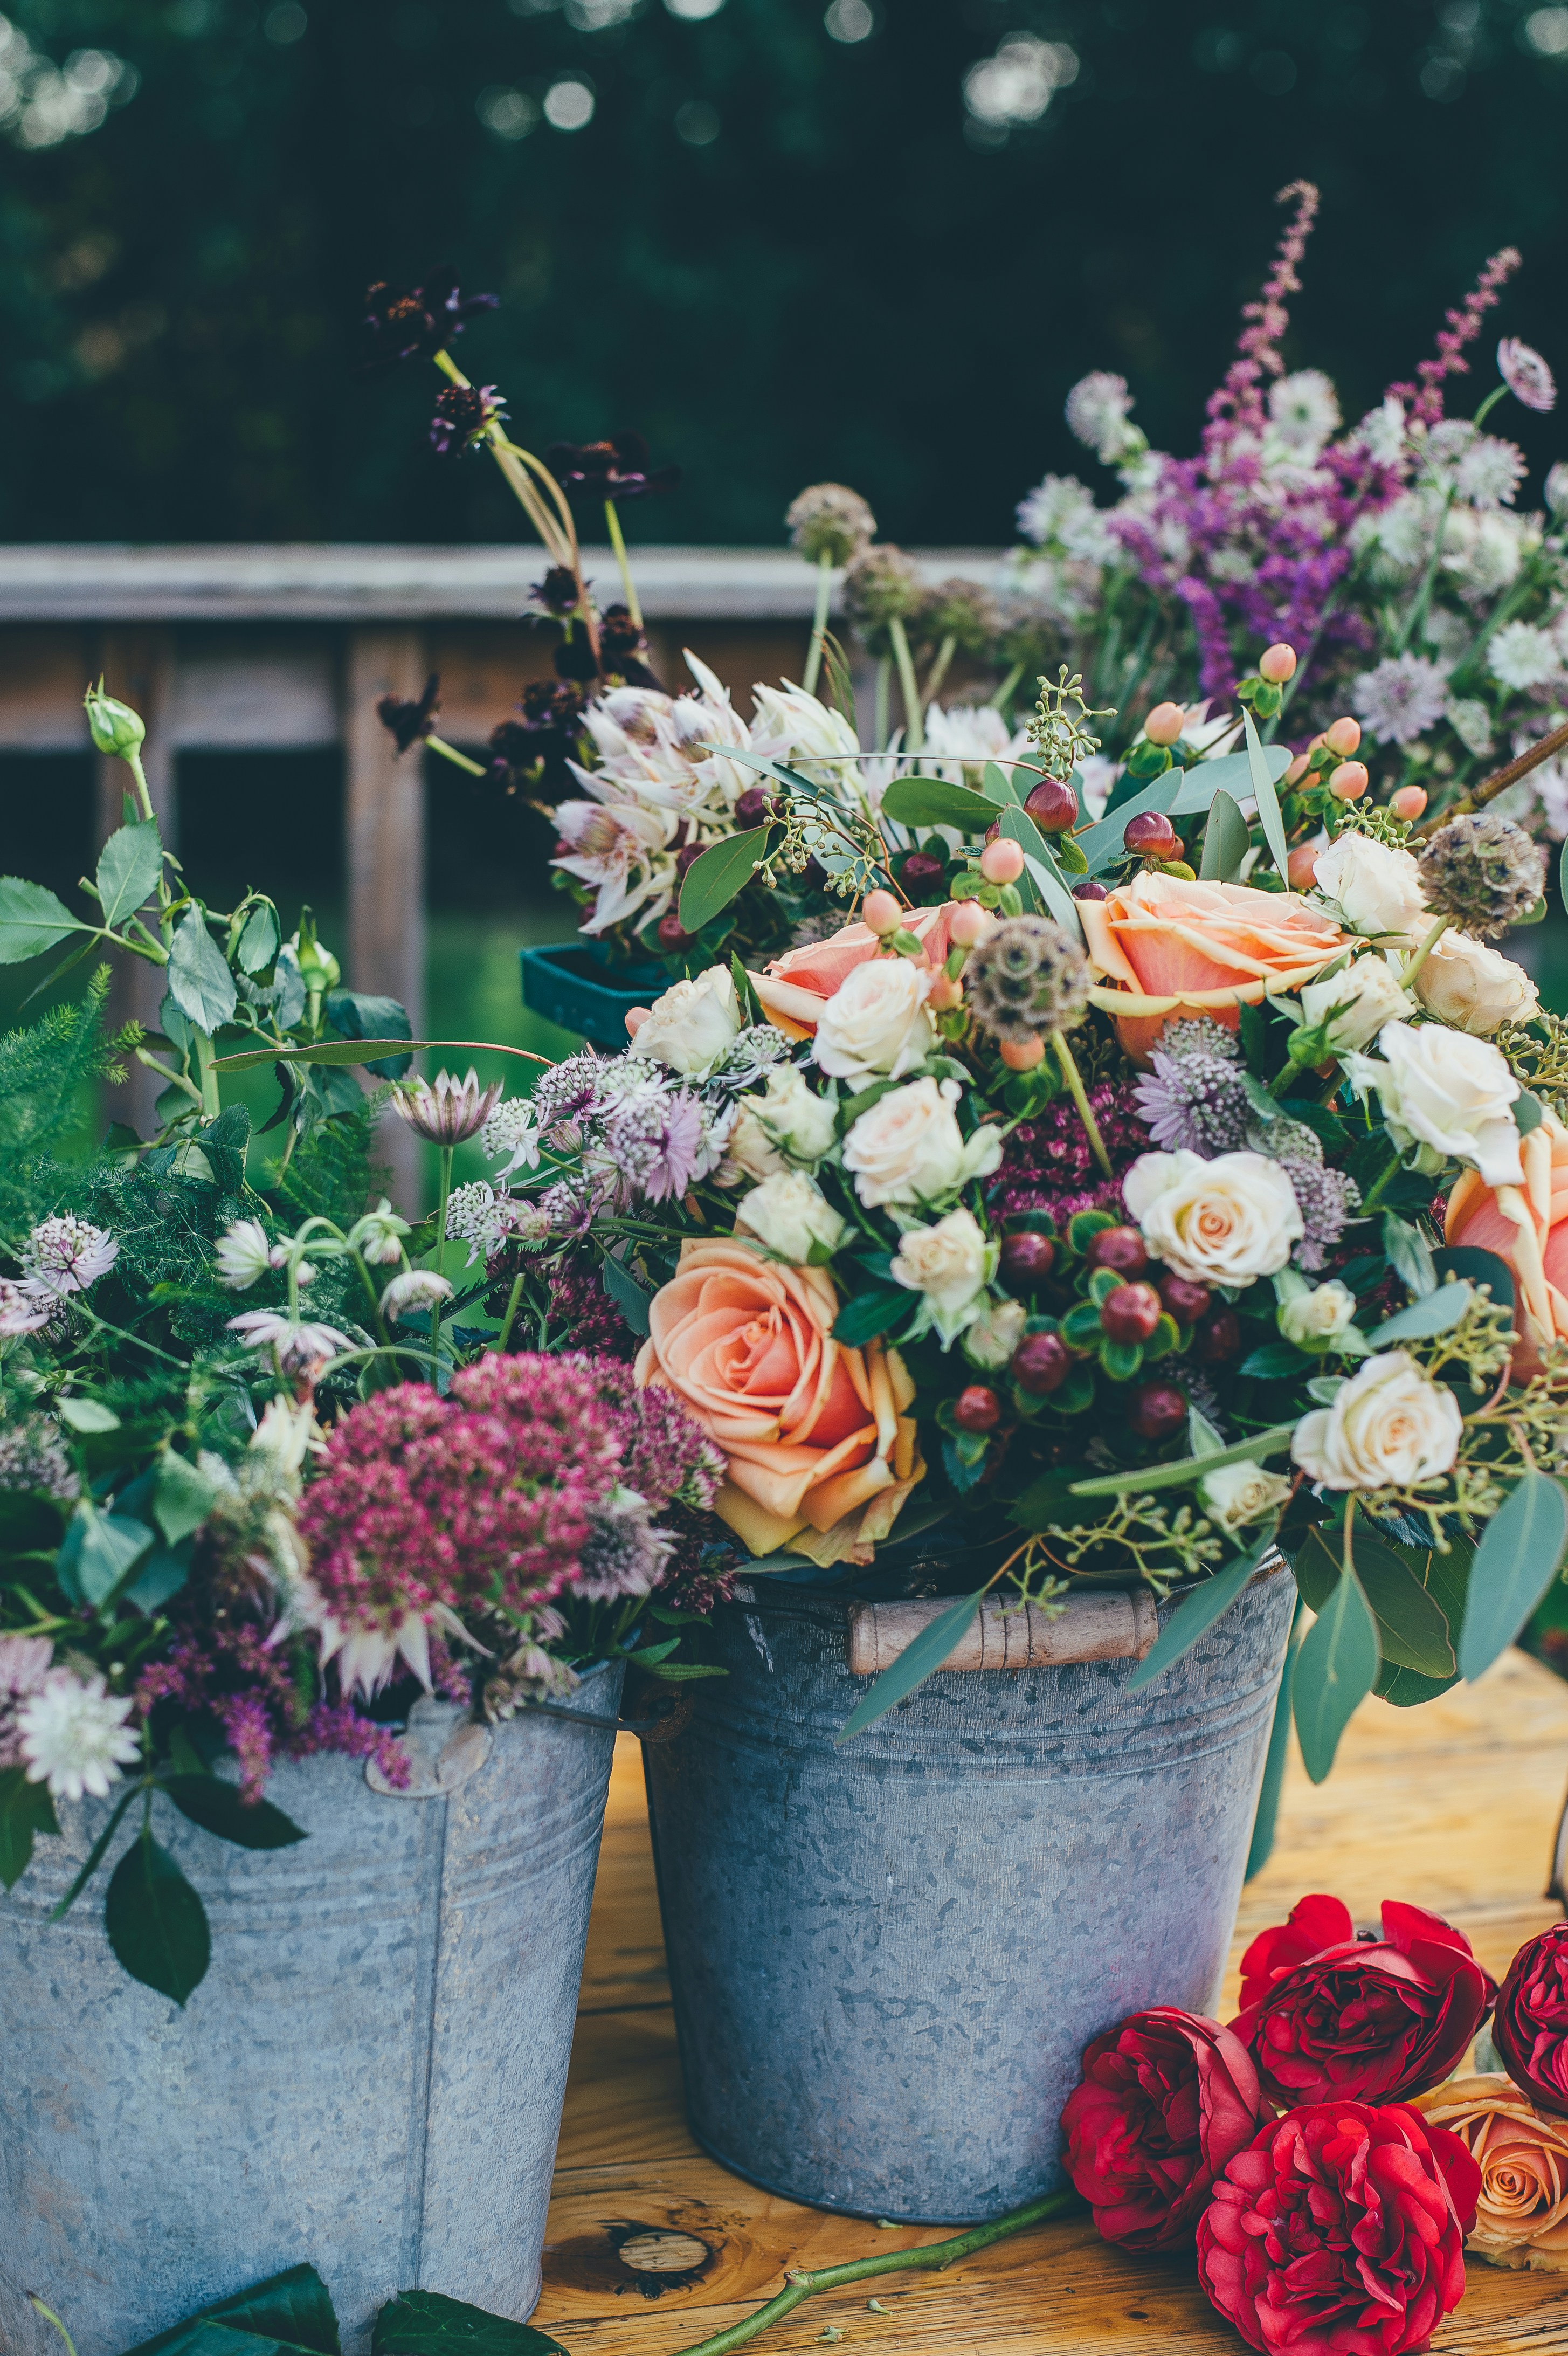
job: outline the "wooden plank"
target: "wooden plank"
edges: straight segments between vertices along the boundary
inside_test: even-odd
[[[247,628],[181,635],[174,675],[169,726],[175,746],[205,749],[315,747],[338,743],[343,723],[337,632],[318,630],[281,633]]]
[[[102,632],[94,672],[101,674],[107,691],[138,711],[147,732],[141,755],[150,798],[166,849],[178,850],[178,817],[175,755],[167,723],[174,667],[174,635],[166,626],[116,626]],[[117,953],[107,1013],[112,1026],[135,1021],[150,1031],[156,1028],[165,989],[161,969],[142,958]],[[103,1090],[107,1119],[124,1123],[144,1138],[156,1133],[155,1102],[165,1083],[144,1066],[132,1062],[123,1086]],[[123,821],[125,796],[135,789],[130,767],[116,756],[98,756],[97,839],[100,845]]]
[[[81,626],[19,626],[0,630],[0,751],[23,753],[83,751],[91,745],[82,702],[96,651],[94,632]]]
[[[346,819],[348,892],[348,985],[367,992],[391,995],[407,1008],[414,1037],[421,1035],[425,1001],[424,809],[421,759],[417,749],[400,757],[375,707],[381,697],[418,698],[427,675],[421,633],[411,627],[375,627],[352,633],[346,669]],[[417,1215],[421,1199],[419,1140],[394,1114],[379,1123],[379,1157],[390,1168],[398,1207]]]

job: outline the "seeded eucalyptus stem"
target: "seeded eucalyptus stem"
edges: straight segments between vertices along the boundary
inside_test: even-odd
[[[721,2356],[750,2340],[813,2296],[896,2271],[944,2269],[966,2255],[1039,2223],[1078,2210],[1082,2205],[1075,2192],[1066,2189],[1045,2196],[997,2220],[944,2241],[810,2272],[786,2271],[787,2286],[748,2319],[680,2351],[676,2356]]]
[[[1405,968],[1402,976],[1402,986],[1410,989],[1420,973],[1431,952],[1452,921],[1448,916],[1438,917]]]
[[[1062,1033],[1055,1032],[1051,1036],[1062,1074],[1079,1113],[1095,1156],[1106,1178],[1114,1178],[1114,1173],[1108,1153],[1087,1098],[1081,1075]]]
[[[806,661],[802,683],[805,692],[815,694],[820,669],[830,605],[833,563],[831,552],[825,551],[818,559],[814,618]]]

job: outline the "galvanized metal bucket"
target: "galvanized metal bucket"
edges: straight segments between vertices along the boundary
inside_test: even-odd
[[[520,2320],[533,2309],[614,1732],[528,1711],[489,1730],[461,1725],[451,1705],[418,1704],[410,1745],[423,1744],[425,1796],[387,1796],[356,1761],[329,1756],[279,1767],[268,1793],[310,1836],[284,1851],[250,1852],[218,1843],[161,1804],[156,1830],[203,1898],[212,1926],[212,1966],[184,2011],[123,1974],[101,1930],[102,1881],[57,1926],[48,1917],[107,1817],[103,1803],[59,1809],[64,1838],[42,1841],[30,1870],[0,1907],[0,2338],[7,2356],[59,2356],[59,2340],[27,2303],[35,2291],[67,2321],[80,2356],[115,2356],[207,2303],[304,2260],[315,2264],[335,2297],[347,2356],[368,2350],[374,2313],[399,2291],[421,2286]],[[588,1676],[569,1707],[613,1719],[623,1672],[617,1665]]]
[[[846,1649],[854,1606],[840,1594],[759,1581],[716,1614],[718,1657],[731,1674],[697,1686],[694,1720],[677,1740],[645,1751],[663,1914],[690,2123],[701,2144],[727,2167],[770,2190],[824,2208],[910,2222],[974,2222],[999,2215],[1060,2181],[1058,2118],[1089,2039],[1129,2012],[1157,2002],[1212,2013],[1231,1939],[1295,1600],[1295,1584],[1278,1560],[1168,1673],[1129,1695],[1130,1657],[943,1672],[842,1750],[833,1740],[869,1679],[849,1674]],[[1130,1598],[1118,1598],[1129,1653],[1149,1649]]]

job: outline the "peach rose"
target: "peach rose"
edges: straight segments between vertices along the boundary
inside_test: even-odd
[[[763,974],[750,976],[767,1018],[789,1035],[797,1038],[814,1034],[824,1002],[837,992],[851,972],[877,952],[880,937],[858,921],[845,926],[826,940],[799,948],[771,962]],[[923,942],[923,963],[933,969],[944,963],[952,946],[950,926],[955,903],[905,911],[904,927]]]
[[[1267,988],[1288,989],[1312,979],[1347,946],[1351,937],[1299,897],[1229,884],[1195,882],[1143,870],[1103,900],[1078,903],[1092,966],[1106,985],[1094,990],[1093,1001],[1114,1015],[1123,1046],[1129,1055],[1145,1062],[1170,1016],[1202,1013],[1235,1029],[1241,1001],[1258,1003]]]
[[[1568,2272],[1568,2120],[1541,2115],[1507,2076],[1499,2073],[1458,2078],[1411,2100],[1409,2106],[1461,2139],[1480,2169],[1482,2184],[1474,2224],[1467,2238],[1466,2249],[1499,2266]]]
[[[1522,1139],[1520,1151],[1525,1184],[1489,1186],[1474,1169],[1464,1171],[1450,1195],[1445,1225],[1445,1243],[1486,1248],[1507,1261],[1514,1274],[1516,1292],[1516,1331],[1520,1338],[1511,1364],[1514,1380],[1524,1380],[1541,1369],[1541,1353],[1552,1340],[1568,1340],[1568,1129],[1548,1109],[1539,1126]]]
[[[826,1269],[768,1262],[739,1237],[710,1237],[684,1242],[677,1272],[650,1302],[650,1331],[635,1366],[638,1385],[663,1384],[675,1390],[728,1459],[728,1477],[714,1508],[756,1556],[788,1546],[824,1565],[847,1558],[868,1562],[924,1469],[916,1453],[912,1384],[896,1353],[874,1344],[851,1349],[831,1339],[839,1299]]]

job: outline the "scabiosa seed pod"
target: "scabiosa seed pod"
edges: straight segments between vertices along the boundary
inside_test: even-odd
[[[986,654],[999,635],[1002,627],[1001,611],[994,595],[982,584],[956,575],[935,584],[922,599],[917,618],[923,636],[937,642],[952,637],[956,651],[976,656]]]
[[[876,520],[867,502],[854,490],[837,483],[826,482],[805,488],[789,506],[784,519],[793,544],[809,562],[819,562],[825,558],[835,566],[846,565],[869,542],[876,530]]]
[[[1524,916],[1540,898],[1544,888],[1544,864],[1541,851],[1521,827],[1490,811],[1463,813],[1438,830],[1421,851],[1418,862],[1423,892],[1433,913],[1452,917],[1464,931],[1478,937],[1494,937]]]
[[[438,393],[429,436],[433,448],[443,455],[473,445],[494,419],[504,415],[503,399],[496,387],[448,384]]]
[[[1087,957],[1061,926],[1040,916],[1024,916],[1001,921],[971,953],[965,969],[965,1001],[978,1025],[1002,1041],[1022,1046],[1043,1034],[1072,1030],[1088,1012],[1091,978]]]
[[[912,558],[894,546],[880,544],[866,548],[848,563],[844,581],[844,606],[858,636],[871,653],[886,652],[888,626],[894,618],[904,619],[913,613],[920,601],[923,585],[919,567]]]

